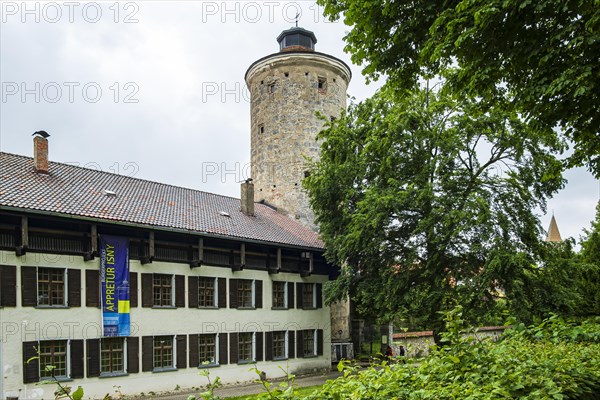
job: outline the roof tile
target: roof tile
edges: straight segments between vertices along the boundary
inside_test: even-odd
[[[0,207],[7,207],[99,219],[109,221],[116,221],[204,233],[302,247],[323,249],[323,244],[317,234],[299,223],[263,204],[255,203],[255,216],[248,216],[241,212],[239,199],[151,181],[54,162],[49,163],[49,174],[39,174],[33,171],[33,158],[8,153],[0,152]],[[105,190],[114,191],[116,196],[105,195]],[[221,215],[220,210],[228,213],[229,217]]]

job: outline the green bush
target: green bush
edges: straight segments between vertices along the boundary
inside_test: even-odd
[[[464,330],[461,307],[446,314],[447,332],[443,338],[445,345],[434,349],[430,356],[419,364],[394,364],[360,370],[346,364],[339,365],[345,371],[343,376],[325,384],[321,390],[306,399],[482,399],[504,399],[511,398],[534,399],[597,399],[600,392],[600,318],[590,319],[578,324],[566,322],[554,315],[536,327],[517,326],[508,330],[500,341],[479,340],[473,335],[462,338],[460,334]]]

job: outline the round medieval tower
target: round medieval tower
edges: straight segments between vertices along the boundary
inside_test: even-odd
[[[251,170],[254,186],[254,200],[274,207],[313,230],[317,230],[307,194],[302,187],[302,181],[307,175],[306,158],[319,159],[320,145],[316,136],[326,122],[319,116],[329,119],[337,118],[346,106],[346,91],[351,78],[351,70],[344,62],[330,55],[315,51],[316,38],[313,32],[295,27],[284,31],[277,38],[281,51],[256,60],[247,70],[245,79],[251,95]],[[331,304],[331,342],[346,343],[350,341],[350,301]]]
[[[251,95],[251,172],[254,183],[254,197],[256,202],[261,202],[274,207],[312,229],[316,229],[307,194],[302,187],[302,180],[307,175],[306,158],[318,159],[320,146],[315,137],[325,123],[316,113],[326,118],[336,118],[346,106],[346,92],[351,76],[350,68],[342,61],[332,56],[315,51],[316,38],[313,32],[297,27],[282,31],[277,40],[280,46],[280,51],[257,60],[247,70],[245,79]]]

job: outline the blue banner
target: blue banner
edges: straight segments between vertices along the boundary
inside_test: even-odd
[[[130,306],[129,275],[129,261],[128,248],[129,242],[128,238],[112,236],[100,235],[100,270],[101,292],[103,336],[130,336]]]

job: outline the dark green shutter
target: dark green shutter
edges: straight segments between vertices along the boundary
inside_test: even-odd
[[[37,306],[37,271],[36,267],[31,267],[21,266],[21,278],[22,300],[22,306]]]
[[[16,266],[8,265],[0,265],[0,306],[9,307],[16,307]]]
[[[127,337],[127,373],[139,373],[139,337]]]
[[[86,343],[87,351],[87,377],[96,377],[100,376],[100,339],[87,339]]]
[[[238,292],[237,294],[238,288],[238,280],[236,279],[229,279],[229,307],[232,308],[237,308],[238,306],[238,296],[237,298]]]
[[[99,274],[99,270],[85,270],[86,302],[86,307],[100,307],[100,291]]]
[[[255,345],[256,352],[255,357],[255,361],[263,361],[263,356],[264,358],[263,351],[263,332],[255,332],[255,341],[256,347]]]
[[[146,372],[153,370],[153,336],[142,336],[142,371]]]
[[[271,361],[273,358],[273,332],[265,332],[265,361]]]
[[[191,334],[188,336],[189,340],[189,344],[188,342],[189,350],[189,366],[192,367],[198,367],[199,365],[199,335],[197,334]]]
[[[71,378],[75,379],[84,378],[84,361],[83,357],[84,349],[84,340],[70,340],[70,349],[71,371]]]
[[[238,333],[231,333],[229,334],[230,338],[230,346],[229,344],[230,352],[230,363],[233,364],[237,364],[239,360],[238,356],[239,352],[238,345]]]
[[[322,285],[321,283],[317,283],[316,286],[316,308],[321,308],[323,307],[322,290]]]
[[[218,307],[221,308],[226,308],[227,306],[227,289],[226,278],[218,278]]]
[[[294,290],[295,286],[293,282],[286,282],[287,288],[288,301],[287,304],[288,308],[292,309],[295,307],[294,300]]]
[[[263,306],[263,284],[262,280],[255,280],[255,308],[262,308]]]
[[[224,365],[228,364],[228,334],[226,333],[220,333],[218,334],[219,340],[219,364]]]
[[[142,287],[141,289],[142,293],[142,307],[153,307],[153,274],[149,273],[142,273],[142,277],[141,281]]]
[[[30,342],[23,342],[23,383],[29,383],[38,382],[40,378],[39,375],[39,359],[32,357],[38,357],[38,353],[39,341],[32,341]],[[31,360],[28,362],[26,361]]]
[[[176,351],[177,353],[176,368],[183,369],[187,368],[187,346],[186,348],[187,340],[187,335],[176,335],[177,346]]]
[[[130,297],[130,306],[131,308],[138,307],[138,273],[136,272],[132,272],[130,271],[129,275]]]
[[[188,307],[191,308],[197,308],[199,304],[198,299],[198,294],[199,280],[197,276],[189,276],[188,279]]]

